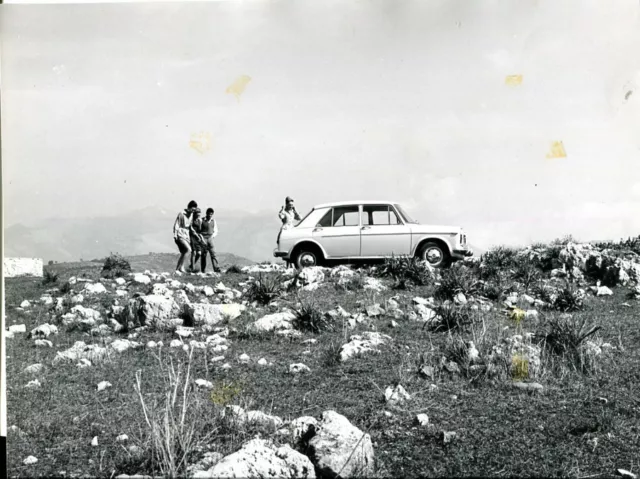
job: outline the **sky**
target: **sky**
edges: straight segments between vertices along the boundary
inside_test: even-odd
[[[286,195],[293,196],[301,213],[319,203],[356,199],[398,200],[420,222],[463,226],[470,242],[482,247],[543,241],[570,234],[584,241],[640,235],[640,3],[636,0],[476,0],[360,0],[338,1],[276,0],[270,1],[56,5],[4,5],[0,12],[1,46],[3,188],[5,225],[34,223],[48,218],[116,215],[153,205],[177,211],[192,199],[217,210],[278,211]]]

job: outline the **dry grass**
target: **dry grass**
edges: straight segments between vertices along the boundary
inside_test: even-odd
[[[53,368],[51,362],[57,351],[70,347],[77,340],[101,345],[105,338],[85,336],[82,331],[62,332],[51,339],[55,348],[38,348],[20,336],[7,340],[8,426],[16,425],[22,432],[9,431],[8,472],[15,477],[85,476],[109,478],[125,473],[181,475],[207,451],[233,452],[256,433],[280,441],[274,431],[235,424],[220,418],[220,409],[230,403],[291,419],[307,414],[319,418],[324,410],[337,410],[373,439],[378,477],[437,477],[611,476],[617,467],[637,471],[637,453],[640,448],[637,385],[640,380],[640,330],[637,326],[639,306],[616,288],[613,298],[586,297],[582,310],[573,313],[577,321],[587,323],[580,337],[597,325],[601,328],[582,341],[610,342],[616,349],[595,359],[599,367],[585,375],[568,354],[558,354],[542,344],[541,373],[534,379],[544,385],[543,394],[531,394],[514,389],[509,371],[527,382],[532,365],[512,368],[512,357],[488,373],[488,356],[510,336],[546,330],[546,322],[559,312],[540,311],[540,318],[521,318],[517,323],[500,309],[476,313],[478,318],[465,328],[434,332],[419,322],[398,319],[399,327],[391,328],[389,315],[366,319],[351,330],[345,321],[319,333],[305,332],[301,338],[287,338],[273,334],[243,334],[243,325],[272,311],[261,305],[228,324],[230,349],[224,354],[232,369],[221,369],[222,362],[213,363],[209,352],[166,348],[161,355],[142,349],[114,355],[110,361],[80,370],[72,364]],[[436,285],[417,286],[409,295],[390,289],[381,293],[340,290],[330,283],[313,292],[300,293],[314,300],[319,311],[328,311],[339,305],[351,313],[362,312],[366,305],[398,295],[399,308],[409,311],[413,296],[433,297]],[[29,313],[15,310],[23,299],[36,300],[47,287],[36,279],[20,278],[7,281],[7,324],[26,324],[27,330],[54,319],[47,306],[35,305]],[[338,361],[339,348],[351,335],[374,330],[393,338],[376,353],[368,353],[345,362]],[[393,409],[384,402],[384,388],[400,383],[412,395],[412,400]],[[57,265],[62,282],[72,275],[98,278],[101,264],[85,267]],[[46,365],[38,391],[23,388],[33,378],[22,373],[25,367],[37,362]],[[137,340],[170,342],[174,337],[170,332],[147,331]],[[469,364],[461,346],[473,340],[481,358],[477,364]],[[460,374],[451,374],[439,366],[443,355],[460,363]],[[222,278],[226,286],[237,287],[248,275],[230,273]],[[288,365],[303,362],[312,372],[300,375],[287,375]],[[196,377],[213,382],[213,392],[192,387]],[[456,431],[459,439],[445,446],[442,441],[441,431]],[[416,427],[415,414],[427,413],[432,427]],[[220,279],[187,277],[194,285],[215,284]],[[39,458],[36,467],[21,464],[28,454]],[[88,296],[84,305],[99,308],[100,298]],[[96,384],[106,379],[113,387],[97,393]],[[130,443],[118,444],[114,438],[126,432]],[[434,367],[430,378],[419,372],[423,365]],[[237,359],[244,352],[252,359],[248,364],[240,364]],[[256,361],[263,357],[274,366],[259,366]],[[99,447],[89,446],[94,435],[99,437]],[[141,448],[138,454],[129,449],[132,444]],[[318,340],[313,345],[302,342],[311,338]],[[587,441],[598,438],[596,449]],[[197,332],[194,339],[203,340],[205,335]],[[204,296],[189,294],[194,302]]]

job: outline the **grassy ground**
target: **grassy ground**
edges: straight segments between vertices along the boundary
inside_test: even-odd
[[[397,320],[398,327],[392,327],[390,315],[368,320],[347,332],[340,322],[334,330],[290,339],[269,333],[251,334],[245,325],[271,310],[261,306],[231,322],[230,347],[225,356],[232,369],[225,370],[211,361],[212,353],[194,350],[191,365],[191,379],[207,379],[215,384],[215,392],[234,391],[228,402],[290,419],[305,415],[319,417],[324,410],[335,410],[371,435],[375,450],[377,477],[459,476],[535,476],[608,477],[619,467],[638,473],[640,457],[640,401],[637,394],[640,381],[640,330],[638,301],[627,300],[623,289],[616,289],[613,297],[588,297],[583,311],[575,314],[603,327],[597,334],[616,348],[599,361],[599,370],[589,375],[574,370],[569,359],[543,355],[544,373],[535,379],[545,387],[542,394],[523,392],[514,388],[509,379],[476,381],[439,371],[432,381],[417,373],[424,356],[435,365],[445,352],[449,333],[433,333],[416,322]],[[17,426],[20,432],[8,430],[8,473],[15,477],[87,476],[108,477],[123,473],[158,473],[158,466],[152,459],[149,434],[135,386],[135,371],[141,371],[141,388],[146,402],[162,401],[168,387],[163,369],[170,363],[185,366],[189,354],[179,348],[158,350],[129,350],[104,363],[80,370],[72,364],[53,367],[51,363],[56,351],[66,349],[79,340],[101,344],[103,339],[89,337],[82,332],[63,332],[51,338],[55,348],[37,348],[20,334],[7,341],[8,426]],[[213,402],[209,391],[197,390],[190,413],[204,447],[193,452],[190,460],[197,461],[204,451],[232,452],[257,432],[280,440],[273,431],[231,426],[218,418],[221,405]],[[316,291],[300,293],[303,299],[313,299],[323,312],[340,305],[350,313],[398,295],[399,308],[407,310],[413,296],[433,296],[433,286],[416,287],[413,291],[343,291],[328,281]],[[6,279],[6,324],[26,324],[27,330],[53,319],[46,306],[36,306],[28,313],[15,310],[23,299],[35,300],[48,288],[35,279]],[[393,337],[390,343],[380,347],[380,354],[366,354],[343,363],[336,361],[336,350],[350,334],[375,330]],[[539,329],[541,318],[517,326],[499,309],[482,314],[486,339]],[[100,265],[57,265],[61,281],[82,273],[97,279]],[[384,402],[384,389],[401,383],[413,399],[394,408]],[[230,288],[247,279],[247,274],[225,274],[221,279]],[[145,333],[138,341],[161,340],[168,346],[171,333]],[[290,363],[305,363],[312,372],[295,376],[287,373]],[[34,376],[23,372],[24,368],[36,362],[45,365],[45,372]],[[431,426],[422,428],[414,422],[417,413],[427,413]],[[194,285],[218,283],[219,279],[187,277]],[[23,385],[37,376],[43,384],[39,390],[25,389]],[[444,445],[441,431],[455,431],[458,439]],[[480,337],[480,324],[462,335],[466,340]],[[26,467],[22,462],[29,454],[38,458],[38,464]],[[112,299],[95,300],[93,307],[104,310]],[[113,386],[99,393],[96,387],[99,381],[109,381]],[[251,358],[250,364],[240,364],[237,358],[245,352]],[[130,437],[124,445],[115,441],[121,433]],[[274,366],[258,366],[257,361],[263,357]],[[128,450],[133,443],[141,448],[140,454]],[[308,338],[317,338],[316,344],[302,344]],[[91,441],[96,435],[100,444],[92,448]],[[291,294],[281,304],[296,298]]]

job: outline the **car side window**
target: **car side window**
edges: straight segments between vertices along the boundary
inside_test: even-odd
[[[345,206],[343,207],[337,207],[333,208],[333,227],[346,226],[359,226],[359,213],[358,206]]]
[[[363,223],[370,226],[375,225],[394,225],[401,224],[400,221],[395,212],[389,205],[368,205],[364,207],[364,214]]]
[[[318,223],[317,226],[324,227],[328,227],[332,226],[333,223],[332,218],[333,209],[331,207]]]

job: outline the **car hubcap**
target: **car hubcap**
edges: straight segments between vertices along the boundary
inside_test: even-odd
[[[441,262],[443,257],[442,253],[439,249],[435,248],[431,248],[426,251],[425,255],[425,259],[431,264],[437,264]]]
[[[303,253],[300,259],[300,263],[302,267],[314,266],[316,262],[315,256],[313,254],[309,253]]]

